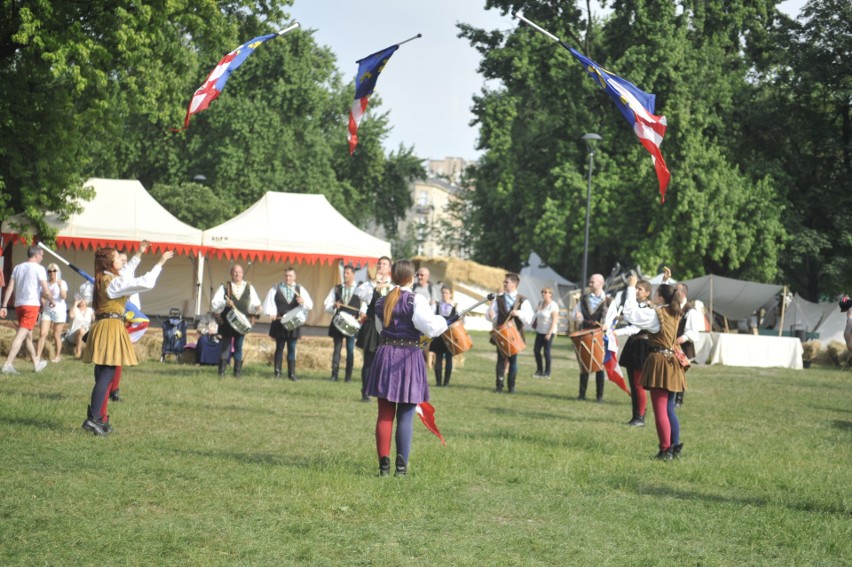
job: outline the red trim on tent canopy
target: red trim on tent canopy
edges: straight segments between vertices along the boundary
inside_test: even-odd
[[[372,265],[377,263],[378,257],[344,256],[337,254],[306,254],[302,253],[261,250],[238,250],[223,248],[206,248],[207,258],[212,258],[232,260],[239,259],[254,262],[272,262],[313,265],[318,263],[322,265],[331,265],[337,262]]]

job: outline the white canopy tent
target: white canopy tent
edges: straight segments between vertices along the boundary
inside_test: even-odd
[[[171,308],[178,307],[185,313],[191,312],[196,291],[196,260],[202,249],[202,232],[180,221],[160,205],[145,189],[139,181],[92,178],[84,184],[94,190],[96,196],[90,201],[80,203],[82,211],[63,221],[54,213],[45,214],[45,222],[57,230],[56,252],[66,260],[90,274],[94,274],[94,252],[98,247],[111,246],[130,252],[135,251],[143,238],[151,241],[153,245],[136,272],[141,275],[153,266],[160,252],[173,249],[178,255],[168,263],[158,281],[156,288],[141,297],[143,311],[148,314],[167,314]],[[26,260],[26,236],[34,230],[20,217],[13,217],[3,222],[0,228],[4,240],[21,244],[11,247],[11,263],[16,264]],[[71,291],[78,289],[85,279],[46,253],[43,265],[54,261],[60,266],[63,278],[68,284]]]
[[[722,315],[731,320],[738,320],[745,319],[783,290],[785,286],[751,282],[712,275],[708,275],[697,278],[681,281],[688,286],[690,300],[700,299],[709,309]]]
[[[207,254],[207,267],[203,270],[211,285],[199,297],[199,306],[208,305],[217,284],[228,280],[231,264],[240,263],[244,266],[245,279],[252,283],[263,300],[268,290],[283,279],[283,272],[290,265],[296,270],[297,283],[307,289],[315,305],[307,320],[307,325],[328,325],[331,317],[323,312],[322,302],[332,287],[340,282],[340,264],[352,263],[357,265],[374,264],[380,256],[390,256],[390,244],[361,230],[351,223],[331,205],[324,195],[267,192],[263,197],[241,214],[226,222],[203,232],[203,244]]]

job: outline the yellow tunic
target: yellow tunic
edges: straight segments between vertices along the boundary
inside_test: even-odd
[[[94,291],[97,295],[97,302],[96,320],[90,329],[89,334],[82,357],[83,362],[111,366],[134,366],[138,364],[131,340],[126,330],[123,316],[125,309],[126,297],[121,297],[114,299],[109,298],[106,291],[114,276],[106,273],[101,279],[99,287]],[[116,313],[121,314],[122,318],[113,318],[97,319],[97,316],[103,313]]]
[[[659,352],[649,352],[642,371],[642,385],[645,389],[658,388],[667,390],[671,392],[678,392],[686,390],[686,381],[684,371],[673,355]],[[660,322],[660,331],[649,335],[649,348],[660,348],[672,350],[676,348],[677,331],[680,318],[671,316],[665,308],[656,308],[656,312]]]

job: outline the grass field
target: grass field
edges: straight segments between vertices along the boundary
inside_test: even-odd
[[[689,372],[690,389],[681,412],[683,458],[668,464],[650,460],[658,449],[650,412],[646,428],[628,428],[630,399],[608,382],[604,403],[576,402],[577,370],[566,338],[557,339],[553,380],[535,380],[531,347],[523,353],[517,394],[493,394],[494,353],[484,334],[474,334],[474,348],[447,388],[433,388],[432,395],[446,447],[417,422],[408,478],[378,478],[374,442],[375,404],[360,403],[359,383],[330,383],[325,375],[302,374],[300,382],[272,381],[268,367],[248,366],[241,381],[217,378],[215,369],[151,362],[126,370],[121,389],[125,402],[110,405],[115,434],[98,439],[80,430],[92,384],[92,367],[67,359],[37,375],[19,360],[20,375],[0,377],[0,565],[525,565],[852,565],[852,374],[826,369],[794,370],[697,367]]]

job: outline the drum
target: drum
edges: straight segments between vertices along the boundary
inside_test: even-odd
[[[570,334],[579,365],[582,371],[587,374],[604,370],[605,351],[602,328],[598,327],[596,328],[579,331]]]
[[[356,317],[348,313],[342,312],[338,312],[334,317],[332,321],[334,327],[344,335],[350,337],[352,337],[356,335],[360,329],[361,325]]]
[[[453,355],[457,355],[472,349],[472,340],[469,334],[466,330],[461,320],[458,320],[451,324],[447,330],[441,336],[449,352]]]
[[[281,322],[284,328],[289,331],[292,331],[301,326],[306,322],[307,316],[307,312],[303,307],[299,306],[291,310],[281,317]]]
[[[226,318],[233,330],[242,335],[249,333],[251,329],[251,321],[243,313],[235,309],[232,309],[227,312]]]
[[[526,346],[517,328],[514,323],[509,323],[498,326],[491,331],[491,336],[493,341],[504,357],[508,358],[517,354],[523,350]]]

